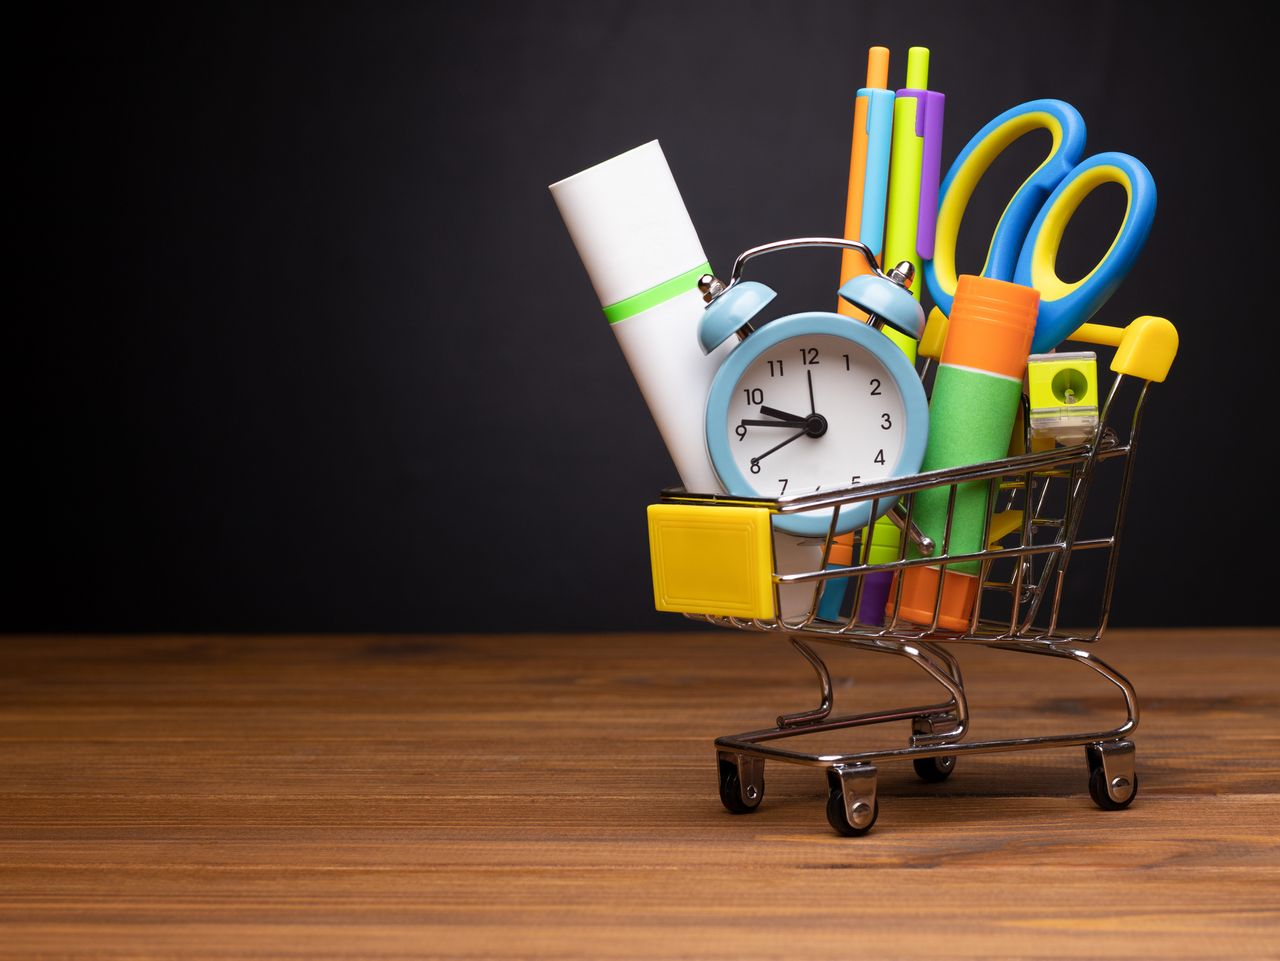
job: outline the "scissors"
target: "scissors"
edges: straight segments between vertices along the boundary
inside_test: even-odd
[[[955,159],[941,186],[934,256],[923,268],[930,293],[943,314],[950,314],[957,281],[955,261],[956,241],[964,211],[978,182],[1001,153],[1024,134],[1037,129],[1047,129],[1053,137],[1051,153],[1015,192],[995,229],[981,276],[1032,286],[1042,294],[1031,352],[1043,353],[1056,347],[1096,313],[1129,273],[1148,236],[1156,210],[1155,182],[1145,165],[1128,154],[1107,152],[1082,160],[1086,136],[1084,120],[1075,108],[1060,100],[1044,99],[1017,105],[996,117],[979,130]],[[1056,274],[1056,258],[1064,230],[1086,195],[1105,183],[1119,183],[1127,193],[1127,207],[1116,237],[1098,264],[1082,279],[1068,284]]]

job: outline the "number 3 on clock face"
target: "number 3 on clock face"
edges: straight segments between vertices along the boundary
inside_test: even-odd
[[[780,318],[765,325],[735,348],[715,376],[708,398],[706,436],[713,465],[728,492],[740,496],[778,497],[903,476],[919,471],[927,437],[927,402],[916,371],[898,348],[878,330],[837,314],[816,311]],[[829,529],[831,511],[775,516],[775,527],[800,536],[824,537]],[[842,507],[837,532],[844,534],[871,521],[871,502]],[[877,516],[892,507],[892,498],[880,502]]]

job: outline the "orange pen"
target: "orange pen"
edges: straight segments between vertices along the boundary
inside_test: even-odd
[[[869,49],[866,86],[857,92],[854,111],[854,123],[843,239],[860,241],[872,250],[878,260],[882,257],[883,247],[895,93],[888,88],[889,49],[877,45]],[[845,250],[842,254],[840,285],[868,270],[865,259],[855,251]],[[837,309],[844,315],[864,319],[863,314],[841,299]]]

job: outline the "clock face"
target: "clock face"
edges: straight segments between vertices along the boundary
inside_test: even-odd
[[[892,477],[903,453],[908,416],[899,384],[880,357],[852,339],[828,333],[814,333],[781,340],[755,356],[736,379],[721,430],[725,431],[729,455],[742,478],[759,495],[769,497],[800,494]]]
[[[920,469],[928,436],[928,402],[914,366],[890,339],[872,327],[830,312],[806,312],[775,319],[753,332],[731,352],[712,381],[706,407],[706,437],[709,456],[725,491],[732,495],[777,498],[907,476]],[[772,521],[776,529],[804,537],[824,537],[831,528],[832,508],[779,512]],[[892,497],[877,500],[843,500],[834,530],[840,534],[862,527],[894,506]]]

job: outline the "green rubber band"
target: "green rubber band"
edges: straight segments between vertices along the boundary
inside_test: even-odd
[[[704,263],[687,272],[616,303],[603,308],[604,315],[610,324],[619,322],[642,312],[696,287],[700,277],[711,272],[710,263]]]

